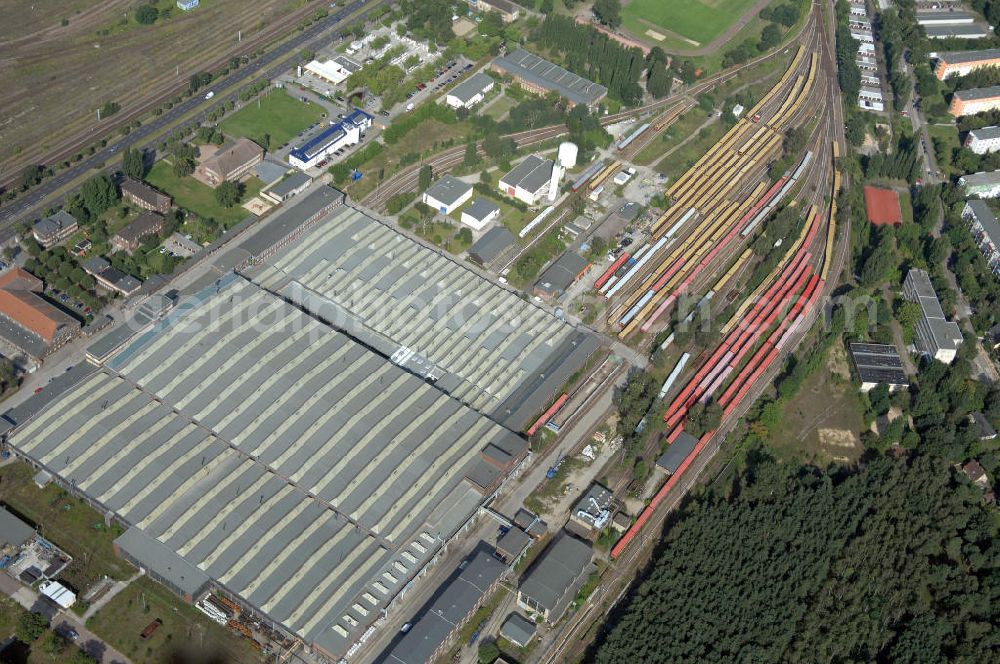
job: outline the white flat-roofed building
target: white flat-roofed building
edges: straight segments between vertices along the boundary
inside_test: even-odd
[[[491,222],[498,218],[500,213],[500,208],[492,202],[486,199],[478,198],[472,202],[469,207],[462,211],[461,218],[461,222],[474,230],[478,231],[484,228]]]
[[[445,103],[454,108],[469,108],[483,101],[487,92],[493,89],[495,82],[493,78],[483,72],[477,72],[447,93]]]
[[[947,320],[930,280],[928,273],[921,269],[911,269],[905,278],[903,292],[906,299],[919,305],[921,310],[921,316],[915,327],[917,350],[939,361],[949,364],[953,361],[963,340],[963,335],[957,323]]]
[[[330,60],[322,61],[314,59],[303,67],[306,71],[318,77],[337,85],[344,81],[352,74],[360,70],[363,67],[358,63],[344,55],[340,55]]]
[[[425,191],[422,196],[422,201],[430,207],[443,214],[449,214],[459,207],[471,198],[473,191],[473,186],[450,175],[445,175]]]
[[[1000,126],[989,126],[969,131],[963,145],[973,152],[980,155],[989,153],[1000,149]]]

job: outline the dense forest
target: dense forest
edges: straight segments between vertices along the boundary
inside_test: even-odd
[[[901,458],[880,455],[853,472],[840,469],[827,471],[761,458],[744,473],[731,497],[708,495],[689,501],[670,528],[648,573],[597,648],[594,658],[600,664],[654,662],[768,662],[791,661],[860,662],[995,662],[1000,648],[1000,557],[995,510],[981,505],[982,491],[938,456],[914,455]]]

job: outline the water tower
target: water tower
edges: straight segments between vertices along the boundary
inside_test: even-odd
[[[556,200],[560,181],[564,173],[569,169],[575,167],[578,154],[578,148],[573,142],[564,142],[559,145],[556,162],[553,166],[549,185],[548,198],[551,203]]]

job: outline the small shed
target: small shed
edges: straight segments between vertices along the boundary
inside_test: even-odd
[[[698,438],[683,430],[678,437],[657,460],[657,465],[669,474],[675,473],[687,457],[691,454],[698,442]]]
[[[76,601],[76,596],[74,592],[57,581],[47,581],[39,586],[39,590],[43,596],[49,599],[63,609],[69,609]]]

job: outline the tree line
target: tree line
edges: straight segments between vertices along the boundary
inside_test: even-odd
[[[641,75],[645,68],[645,60],[639,48],[626,48],[603,33],[587,25],[579,25],[569,16],[549,14],[532,36],[532,41],[563,56],[564,64],[568,70],[607,87],[609,95],[627,105],[636,105],[642,100],[643,92],[639,82]]]

